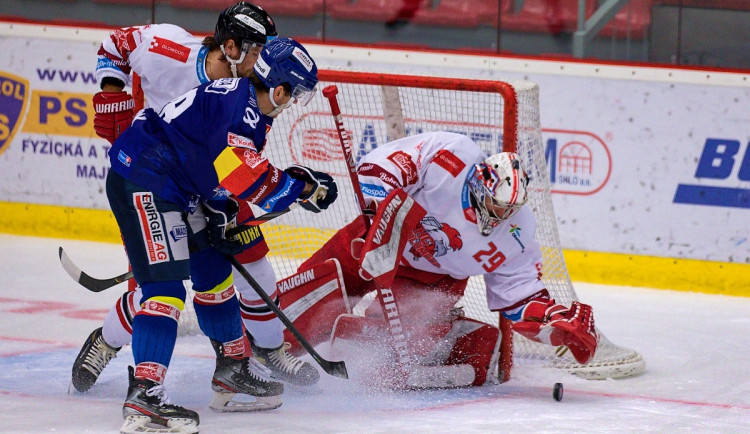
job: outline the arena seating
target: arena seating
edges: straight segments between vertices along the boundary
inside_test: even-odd
[[[385,23],[399,20],[410,21],[413,15],[413,11],[426,7],[429,0],[346,0],[342,1],[336,1],[332,4],[326,3],[327,12],[330,17],[343,20],[368,21],[381,22]]]
[[[547,33],[557,34],[561,32],[573,32],[577,29],[578,7],[578,2],[566,0],[525,0],[522,9],[516,14],[502,14],[501,19],[501,28],[504,30]],[[596,7],[596,0],[586,0],[586,18],[590,17]]]
[[[220,11],[233,4],[237,1],[229,0],[169,0],[170,6],[178,8],[195,9]]]
[[[473,28],[482,25],[491,25],[497,22],[498,10],[498,0],[441,0],[429,2],[417,11],[412,21],[413,23],[423,25],[444,26]],[[502,0],[502,6],[505,11],[509,11],[512,0]]]
[[[126,5],[135,5],[152,6],[152,0],[91,0],[95,3],[117,4]],[[166,3],[168,0],[155,0],[156,3]]]
[[[323,13],[323,0],[252,0],[253,3],[267,10],[272,17],[279,15],[283,16],[306,17],[311,17]],[[335,2],[335,0],[326,0],[326,6],[329,6]]]
[[[599,32],[599,36],[613,36],[619,38],[641,39],[647,36],[648,30],[651,23],[651,8],[655,0],[632,0],[620,9],[609,23]]]

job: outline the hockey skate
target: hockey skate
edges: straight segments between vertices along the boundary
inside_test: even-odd
[[[210,340],[216,352],[216,367],[212,381],[212,390],[216,393],[208,407],[219,412],[243,412],[273,410],[282,405],[281,395],[283,391],[283,384],[269,379],[270,371],[252,358],[247,357],[237,358],[223,356],[222,344],[216,341]]]
[[[123,415],[125,422],[120,429],[120,433],[127,434],[144,432],[169,433],[198,433],[199,415],[194,411],[170,403],[165,390],[164,386],[147,379],[135,379],[134,374],[134,368],[129,366],[129,385],[127,398],[123,406]]]
[[[305,386],[315,385],[319,379],[319,372],[309,363],[301,360],[287,352],[291,345],[287,341],[277,348],[271,349],[262,348],[256,346],[250,333],[245,332],[251,345],[253,357],[269,369],[273,377],[281,381],[296,385]]]
[[[108,345],[104,340],[102,336],[102,329],[100,326],[90,334],[79,353],[74,363],[72,370],[72,384],[74,388],[80,392],[86,392],[94,385],[102,371],[107,365],[111,359],[115,357],[120,348],[114,348]]]

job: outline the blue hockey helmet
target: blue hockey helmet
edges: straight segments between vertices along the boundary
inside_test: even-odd
[[[317,66],[304,47],[298,42],[289,38],[276,38],[265,45],[254,67],[255,76],[268,88],[273,88],[288,83],[291,87],[291,95],[293,100],[304,105],[308,104],[314,95],[316,86],[318,82],[317,73]]]

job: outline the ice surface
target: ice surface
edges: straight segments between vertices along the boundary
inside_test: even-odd
[[[320,384],[310,388],[287,386],[282,407],[269,413],[241,414],[218,414],[208,408],[214,356],[206,337],[180,338],[165,382],[172,401],[200,412],[202,433],[259,432],[463,432],[667,432],[682,431],[750,433],[750,299],[744,298],[577,283],[578,297],[594,306],[598,325],[614,343],[637,349],[648,363],[645,375],[623,380],[588,381],[559,372],[519,366],[508,384],[467,389],[398,393],[377,391],[362,385],[354,371],[350,381],[323,375]],[[125,284],[97,294],[88,292],[67,276],[58,262],[57,248],[62,245],[77,265],[96,277],[109,277],[126,271],[126,258],[119,245],[55,239],[0,235],[0,432],[117,432],[122,423],[121,409],[127,387],[126,367],[133,359],[128,346],[120,352],[89,392],[68,394],[72,363],[84,339],[99,324]],[[553,383],[564,382],[566,391],[562,403],[552,400]],[[323,344],[317,349],[325,356],[328,350]]]

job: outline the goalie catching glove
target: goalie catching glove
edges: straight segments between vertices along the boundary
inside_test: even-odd
[[[513,325],[513,330],[531,340],[555,346],[565,346],[570,350],[576,361],[582,364],[588,363],[594,355],[599,341],[599,334],[595,329],[592,308],[588,305],[574,301],[569,308],[555,303],[554,299],[541,298],[530,302],[523,308],[521,320]]]
[[[296,201],[305,209],[312,212],[318,213],[322,210],[327,209],[336,199],[338,195],[337,186],[332,177],[326,173],[322,172],[318,172],[306,167],[298,165],[293,165],[284,170],[292,178],[314,185],[310,193],[301,195]]]
[[[124,91],[118,92],[100,92],[95,94],[93,98],[93,104],[95,113],[94,118],[94,128],[97,135],[113,143],[117,137],[129,127],[134,117],[133,109],[135,104],[132,96]]]

